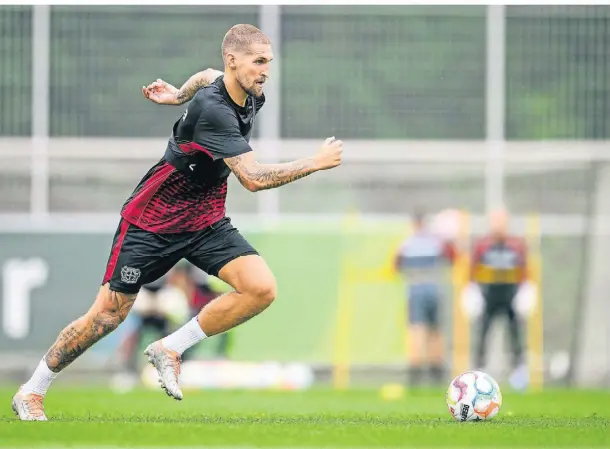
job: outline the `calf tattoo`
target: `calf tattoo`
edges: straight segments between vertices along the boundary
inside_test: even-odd
[[[85,315],[68,325],[59,335],[56,341],[45,356],[45,360],[50,370],[57,373],[70,364],[95,343],[118,327],[121,322],[125,320],[136,298],[136,294],[126,294],[110,291],[108,300],[100,307],[94,307]]]

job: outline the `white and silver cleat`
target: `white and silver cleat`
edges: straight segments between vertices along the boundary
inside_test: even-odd
[[[159,377],[158,380],[163,390],[171,397],[177,400],[183,400],[183,394],[179,387],[178,382],[180,371],[181,358],[179,354],[163,347],[160,340],[151,344],[145,349],[144,354],[148,356],[148,362],[155,367]]]
[[[46,421],[48,420],[44,412],[43,400],[44,396],[33,393],[23,393],[21,389],[20,389],[13,398],[12,403],[12,408],[15,414],[22,421]]]

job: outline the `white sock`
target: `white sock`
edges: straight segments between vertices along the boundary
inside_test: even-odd
[[[25,393],[35,393],[44,396],[53,380],[58,374],[50,370],[46,362],[43,358],[38,365],[32,376],[27,383],[24,384],[21,390]]]
[[[196,317],[193,318],[193,319],[171,334],[161,340],[164,347],[176,352],[181,355],[184,351],[207,337],[201,328]]]

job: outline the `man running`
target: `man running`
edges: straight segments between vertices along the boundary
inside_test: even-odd
[[[13,397],[13,410],[21,420],[46,420],[42,401],[53,378],[95,343],[118,327],[130,311],[140,287],[157,279],[184,258],[210,275],[215,275],[233,287],[233,291],[217,298],[205,306],[198,315],[175,332],[149,345],[145,352],[158,373],[161,385],[168,395],[179,400],[184,398],[178,384],[181,354],[199,341],[235,327],[265,310],[276,298],[276,282],[267,264],[233,226],[224,211],[228,176],[232,171],[243,186],[251,191],[275,188],[322,170],[341,165],[342,141],[328,138],[314,156],[287,163],[261,165],[248,143],[256,115],[265,102],[263,87],[273,55],[269,38],[252,25],[236,25],[227,32],[222,43],[224,74],[216,79],[194,76],[178,96],[181,102],[196,92],[183,115],[174,125],[164,156],[147,173],[124,205],[99,293],[89,311],[66,327],[40,362],[32,376]]]

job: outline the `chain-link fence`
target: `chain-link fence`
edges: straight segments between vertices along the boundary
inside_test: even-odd
[[[281,50],[276,62],[281,68],[281,133],[283,138],[316,138],[334,133],[348,139],[481,139],[485,137],[486,7],[477,6],[451,7],[321,7],[289,6],[281,8]],[[176,110],[153,107],[140,99],[138,87],[157,76],[177,84],[202,67],[221,67],[219,44],[226,30],[235,23],[259,24],[258,7],[166,7],[146,8],[132,7],[53,7],[51,12],[50,53],[51,136],[165,137],[168,123],[180,113]],[[508,139],[606,139],[610,133],[606,117],[610,105],[608,52],[610,7],[546,7],[506,7],[506,126]],[[0,14],[3,41],[0,86],[5,100],[0,109],[0,133],[5,136],[28,136],[31,127],[32,7],[1,7]]]

